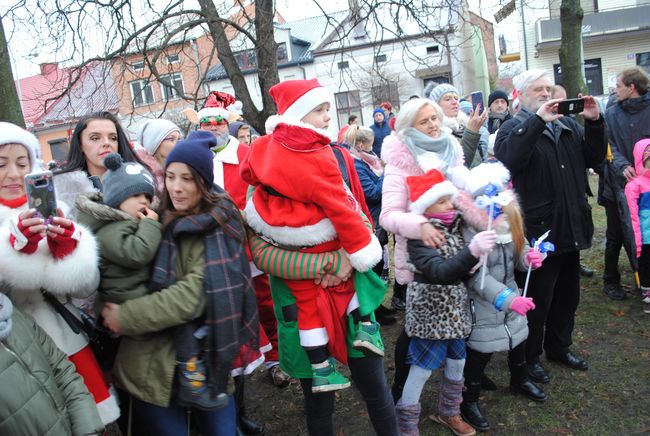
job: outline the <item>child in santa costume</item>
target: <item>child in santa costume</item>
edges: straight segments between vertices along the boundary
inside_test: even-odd
[[[479,232],[467,245],[462,234],[463,222],[451,203],[458,190],[436,169],[419,176],[406,177],[409,193],[410,211],[424,216],[438,230],[444,235],[445,244],[437,248],[430,247],[420,240],[408,240],[409,261],[415,272],[414,279],[407,287],[405,329],[410,338],[407,359],[410,369],[401,397],[396,405],[400,434],[406,436],[419,436],[418,424],[421,408],[419,400],[424,385],[434,370],[444,366],[444,372],[441,379],[437,414],[433,415],[432,419],[452,429],[456,435],[475,435],[474,429],[462,420],[459,409],[463,387],[463,370],[466,356],[465,341],[471,330],[471,323],[467,290],[462,280],[476,267],[482,255],[490,252],[496,241],[496,234],[492,231]]]
[[[321,253],[340,249],[347,255],[353,268],[361,272],[369,271],[381,258],[382,250],[369,225],[365,222],[359,205],[343,181],[337,160],[330,146],[332,140],[327,129],[330,119],[328,112],[332,96],[316,79],[286,81],[271,87],[270,92],[278,108],[278,115],[270,117],[266,123],[267,135],[255,141],[241,168],[243,179],[257,188],[245,207],[246,220],[255,231],[276,245],[302,252]],[[296,299],[300,342],[307,352],[313,371],[312,392],[325,392],[349,387],[349,381],[336,370],[329,360],[327,329],[319,314],[317,300],[319,288],[312,280],[286,280],[286,284]],[[353,346],[375,354],[384,355],[378,324],[371,320],[370,313],[359,312],[359,299],[364,297],[355,295],[349,302],[347,313],[353,317],[357,330]],[[341,288],[355,292],[348,284],[342,283]]]
[[[63,214],[48,223],[28,208],[24,177],[29,172],[41,171],[38,160],[40,149],[38,141],[32,134],[13,124],[2,122],[0,126],[0,177],[2,184],[0,191],[0,282],[17,307],[33,317],[37,323],[53,340],[75,365],[96,402],[103,424],[111,423],[119,417],[119,409],[115,396],[111,394],[85,334],[73,331],[70,325],[53,305],[45,299],[42,290],[61,304],[69,315],[80,318],[79,311],[70,301],[74,298],[86,298],[96,290],[99,280],[97,245],[92,233],[86,228],[64,217],[70,207],[58,199],[58,205]]]

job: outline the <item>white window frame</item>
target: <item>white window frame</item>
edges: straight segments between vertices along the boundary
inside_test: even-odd
[[[143,60],[139,61],[138,61],[131,63],[131,68],[136,72],[140,72],[144,70],[145,65],[145,61]]]
[[[174,77],[177,77],[180,82],[180,86],[184,93],[184,84],[181,72],[176,72],[178,73],[173,73],[159,76],[161,80],[160,85],[161,95],[162,101],[170,101],[180,99],[180,96],[176,88],[172,86],[168,86],[161,81],[168,77],[172,77],[172,83],[175,83]],[[166,88],[168,88],[172,95],[168,99]]]
[[[149,105],[155,103],[155,95],[153,91],[153,87],[150,81],[146,80],[137,80],[129,82],[132,98],[132,102],[134,106],[142,106]],[[139,84],[139,95],[141,102],[137,102],[136,90],[134,90],[134,84]],[[151,90],[151,102],[146,97],[146,90],[147,88]]]
[[[178,53],[174,54],[172,54],[166,55],[166,63],[172,65],[170,64],[175,64],[180,63],[180,54]],[[176,59],[172,61],[170,61],[169,57],[175,57]]]

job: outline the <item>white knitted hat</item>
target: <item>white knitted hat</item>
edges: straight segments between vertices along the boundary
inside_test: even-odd
[[[0,122],[0,145],[11,144],[19,144],[24,146],[27,150],[30,158],[31,170],[33,172],[41,169],[40,163],[41,155],[41,151],[39,141],[33,134],[22,128],[14,124],[6,122]]]

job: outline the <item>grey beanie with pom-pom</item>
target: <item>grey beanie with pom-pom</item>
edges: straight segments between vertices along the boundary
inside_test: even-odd
[[[107,170],[103,178],[103,199],[105,204],[114,208],[118,208],[127,198],[141,194],[147,195],[150,199],[153,198],[155,191],[155,184],[153,176],[141,164],[134,162],[124,163],[122,157],[117,153],[110,153],[104,160],[104,165]]]

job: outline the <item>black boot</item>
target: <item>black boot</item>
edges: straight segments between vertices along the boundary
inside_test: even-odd
[[[265,432],[265,428],[264,424],[256,422],[246,415],[244,395],[244,375],[234,377],[235,385],[235,389],[234,396],[236,408],[237,422],[238,432],[243,435],[263,435]]]
[[[478,403],[481,387],[481,382],[469,382],[465,381],[465,390],[463,393],[463,401],[460,407],[461,414],[464,420],[477,430],[484,432],[490,430],[490,425],[486,418],[483,416]]]
[[[547,396],[542,389],[537,386],[528,376],[526,365],[525,363],[511,364],[509,362],[510,371],[511,375],[510,384],[511,391],[515,393],[520,393],[532,400],[538,402],[544,402],[547,400]]]

